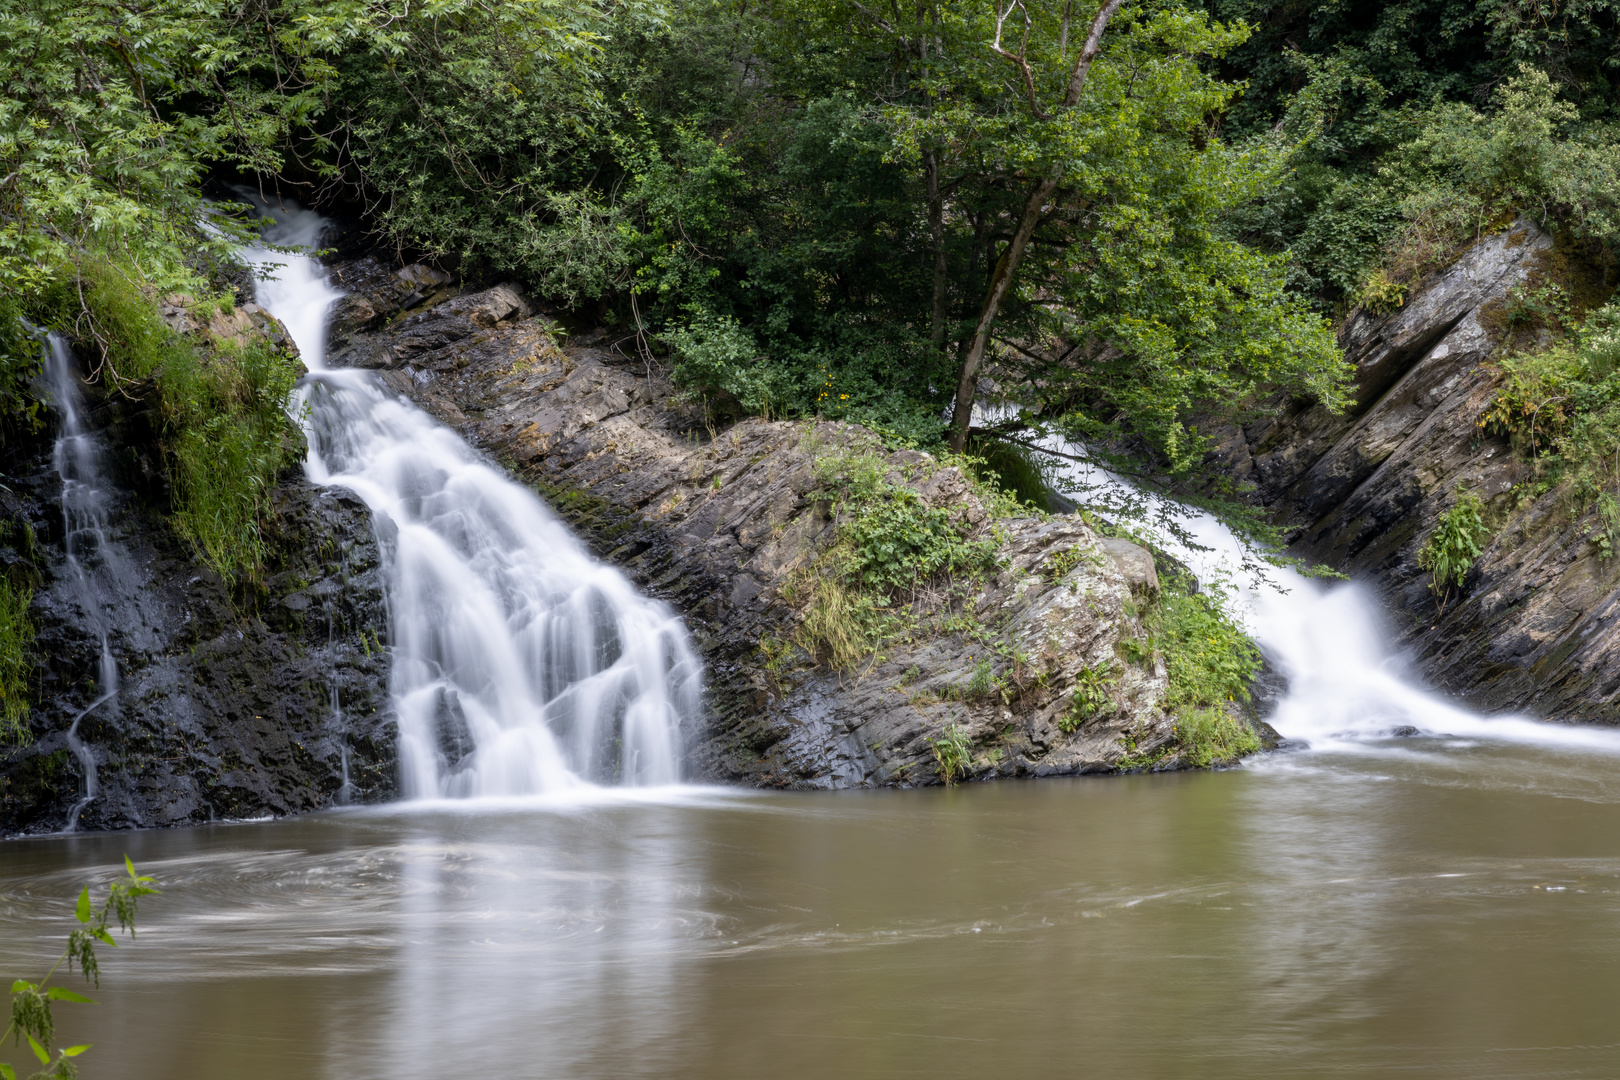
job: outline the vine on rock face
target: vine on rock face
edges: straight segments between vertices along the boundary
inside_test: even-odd
[[[99,966],[94,947],[98,943],[118,947],[107,926],[112,919],[133,938],[139,898],[158,893],[149,876],[138,875],[131,861],[125,856],[126,877],[113,881],[99,910],[92,903],[88,886],[82,890],[75,906],[75,917],[81,926],[70,933],[66,948],[43,978],[36,983],[20,978],[11,983],[11,1022],[0,1036],[0,1046],[9,1036],[15,1046],[25,1040],[42,1067],[29,1080],[71,1080],[78,1075],[72,1060],[90,1048],[88,1044],[57,1049],[54,1058],[49,1050],[55,1035],[54,1005],[58,1002],[93,1003],[92,999],[64,987],[46,985],[65,961],[70,971],[76,963],[85,979],[99,988]],[[0,1080],[18,1080],[14,1066],[0,1061]]]
[[[1449,600],[1454,587],[1460,587],[1473,564],[1482,552],[1482,544],[1489,534],[1482,519],[1483,504],[1475,492],[1462,492],[1454,506],[1443,515],[1418,556],[1419,567],[1431,571],[1430,589],[1439,599],[1441,611]]]

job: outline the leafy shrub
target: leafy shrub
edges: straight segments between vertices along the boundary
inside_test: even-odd
[[[1536,497],[1555,490],[1573,517],[1596,507],[1598,522],[1591,536],[1606,559],[1620,542],[1620,507],[1613,495],[1620,486],[1620,303],[1612,303],[1588,313],[1583,321],[1568,328],[1566,336],[1539,352],[1512,354],[1493,365],[1499,383],[1479,423],[1483,429],[1509,438],[1516,453],[1529,460],[1536,481],[1524,487],[1522,497]]]
[[[723,396],[735,402],[745,414],[769,416],[774,406],[781,408],[781,393],[773,390],[772,372],[751,334],[732,318],[700,311],[683,325],[664,331],[663,336],[669,344],[675,360],[670,373],[676,384],[707,397]]]
[[[946,786],[952,785],[957,776],[964,774],[971,760],[971,744],[966,730],[957,724],[948,722],[944,725],[939,736],[927,739],[933,751],[941,779]]]
[[[32,668],[31,652],[35,637],[35,629],[28,614],[32,596],[31,590],[15,588],[6,578],[0,576],[0,745],[11,743],[22,744],[30,740],[30,734],[25,722],[29,713],[29,678]]]
[[[1607,386],[1593,386],[1586,378],[1587,372],[1577,352],[1565,344],[1542,353],[1507,357],[1495,365],[1499,384],[1479,425],[1492,433],[1509,437],[1517,448],[1531,456],[1537,456],[1551,448],[1558,437],[1566,433],[1571,415],[1577,410],[1577,397],[1590,407],[1600,403],[1595,399]]]
[[[1218,764],[1229,763],[1261,749],[1261,742],[1252,730],[1234,717],[1225,709],[1217,706],[1193,709],[1182,714],[1176,721],[1176,742],[1187,763],[1194,768],[1209,768]]]
[[[1443,606],[1453,587],[1460,587],[1473,563],[1481,553],[1488,532],[1482,520],[1483,504],[1475,492],[1462,492],[1453,506],[1443,515],[1419,553],[1418,560],[1420,567],[1431,571],[1430,589],[1440,598]]]
[[[1409,285],[1392,280],[1384,268],[1374,268],[1360,286],[1353,298],[1353,303],[1374,314],[1380,314],[1397,309],[1404,304]]]
[[[1240,625],[1227,614],[1218,599],[1207,590],[1192,594],[1178,575],[1164,575],[1160,604],[1149,619],[1153,640],[1165,658],[1169,682],[1168,705],[1175,711],[1249,700],[1248,686],[1260,664],[1259,651]]]
[[[142,897],[159,893],[149,876],[137,875],[132,862],[125,856],[126,877],[110,882],[107,897],[98,909],[92,903],[88,886],[82,890],[75,906],[75,917],[81,926],[70,933],[66,948],[47,974],[37,983],[18,978],[11,985],[11,1022],[0,1035],[0,1046],[10,1037],[14,1045],[25,1040],[42,1067],[30,1080],[71,1080],[78,1075],[71,1061],[91,1047],[84,1045],[58,1049],[54,1059],[49,1050],[55,1034],[53,1006],[58,1002],[93,1003],[88,997],[66,988],[45,986],[65,961],[70,972],[76,963],[84,978],[99,988],[99,965],[95,950],[96,943],[117,946],[108,928],[113,920],[133,937],[138,903]],[[17,1080],[14,1067],[0,1062],[0,1080]]]
[[[806,651],[838,668],[848,667],[904,628],[917,628],[917,618],[896,602],[929,584],[949,587],[959,579],[972,579],[996,567],[996,541],[993,533],[976,537],[967,525],[953,520],[948,509],[929,507],[913,489],[891,480],[889,463],[874,452],[848,451],[818,454],[813,437],[806,435],[818,485],[833,498],[835,537],[819,557],[795,575],[789,584],[789,600],[802,608],[796,640]],[[946,467],[935,461],[930,468]]]
[[[857,505],[840,535],[852,546],[851,570],[863,586],[875,589],[907,589],[938,575],[987,570],[994,565],[994,541],[968,539],[947,508],[927,506],[912,489],[890,484],[875,497]]]
[[[818,457],[815,467],[818,483],[837,497],[836,512],[840,519],[839,540],[849,556],[846,568],[863,588],[881,590],[912,588],[939,575],[973,574],[994,568],[995,543],[992,537],[970,538],[968,526],[953,520],[951,511],[944,507],[929,507],[913,489],[890,480],[887,461],[873,453],[838,453]]]

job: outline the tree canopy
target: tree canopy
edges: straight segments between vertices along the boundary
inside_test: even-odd
[[[53,320],[95,339],[96,307],[62,300],[90,260],[148,294],[221,291],[230,250],[251,228],[219,182],[279,188],[359,220],[376,240],[472,277],[513,276],[573,321],[608,325],[621,347],[672,356],[674,376],[718,413],[848,417],[920,445],[963,441],[983,376],[1005,397],[1096,440],[1127,436],[1175,471],[1196,466],[1206,449],[1195,422],[1281,390],[1339,406],[1346,384],[1330,321],[1353,304],[1393,297],[1443,249],[1530,201],[1600,246],[1612,234],[1614,15],[1605,4],[1567,5],[1552,22],[1495,0],[1293,8],[1246,0],[1078,4],[1065,0],[519,0],[8,0],[0,5],[0,263],[8,400],[21,409],[28,350],[17,317]]]

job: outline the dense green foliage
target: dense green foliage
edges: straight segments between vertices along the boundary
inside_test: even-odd
[[[1246,93],[1224,117],[1223,129],[1234,139],[1279,127],[1317,132],[1294,158],[1292,173],[1277,189],[1232,216],[1235,232],[1260,246],[1292,255],[1292,283],[1330,311],[1360,303],[1383,308],[1398,304],[1413,279],[1450,256],[1460,244],[1522,212],[1611,248],[1615,239],[1616,111],[1620,81],[1620,8],[1603,1],[1553,5],[1485,0],[1407,0],[1401,3],[1293,5],[1264,0],[1209,0],[1208,7],[1218,18],[1245,20],[1255,31],[1222,59],[1221,74],[1247,82]]]
[[[1223,706],[1228,702],[1249,700],[1249,684],[1260,664],[1259,651],[1240,625],[1227,612],[1219,597],[1206,590],[1192,591],[1193,582],[1176,573],[1165,574],[1160,601],[1149,618],[1152,641],[1164,656],[1169,680],[1168,706],[1177,713],[1207,706]]]
[[[1175,475],[1199,466],[1209,445],[1192,418],[1238,411],[1277,388],[1340,407],[1348,384],[1327,320],[1356,306],[1389,310],[1468,241],[1530,213],[1602,263],[1620,232],[1620,141],[1615,124],[1616,10],[1595,0],[1548,9],[1490,0],[1299,6],[1260,0],[1146,0],[1081,7],[1053,0],[937,1],[904,11],[850,0],[427,0],[23,0],[0,13],[0,402],[7,432],[31,426],[24,317],[70,332],[111,388],[156,381],[180,528],[227,577],[252,573],[262,490],[289,450],[288,429],[275,418],[290,370],[270,354],[201,352],[143,327],[133,308],[176,293],[228,304],[225,267],[250,222],[204,197],[206,179],[246,180],[357,208],[374,236],[473,277],[513,275],[550,304],[615,329],[617,349],[670,357],[672,376],[719,419],[744,414],[850,419],[917,446],[951,442],[965,448],[966,405],[983,373],[1006,395],[1094,447],[1128,446]],[[897,496],[850,531],[918,533],[849,572],[891,588],[951,546],[939,522]],[[991,460],[1024,501],[1040,504],[1039,475]]]
[[[1164,659],[1169,684],[1164,703],[1174,717],[1174,739],[1152,753],[1129,754],[1118,763],[1121,770],[1151,768],[1176,755],[1191,768],[1206,768],[1231,763],[1262,748],[1257,734],[1233,714],[1232,703],[1249,701],[1249,686],[1260,666],[1260,654],[1252,639],[1228,612],[1218,596],[1206,590],[1196,591],[1196,581],[1182,571],[1171,569],[1161,576],[1161,596],[1146,617],[1150,632],[1149,643]]]
[[[124,862],[127,876],[110,882],[106,898],[99,907],[92,903],[89,886],[81,890],[73,912],[80,926],[71,932],[66,947],[46,975],[37,982],[19,978],[11,983],[11,1019],[6,1029],[0,1033],[0,1045],[10,1039],[14,1046],[25,1042],[42,1067],[28,1080],[71,1080],[78,1075],[73,1060],[90,1048],[87,1044],[57,1049],[53,1057],[51,1049],[55,1034],[54,1005],[59,1002],[93,1003],[90,998],[61,986],[46,986],[65,961],[70,972],[76,963],[85,979],[99,988],[99,964],[95,949],[97,943],[118,947],[108,927],[112,921],[133,937],[140,898],[158,893],[149,876],[139,875],[126,855]],[[14,1066],[0,1062],[0,1080],[18,1080]]]
[[[206,281],[244,225],[220,212],[207,232],[201,182],[209,168],[356,199],[379,235],[472,274],[514,274],[547,299],[619,325],[638,348],[669,347],[678,379],[721,410],[850,418],[931,445],[979,324],[991,343],[986,369],[1033,404],[1112,430],[1128,426],[1183,466],[1203,445],[1184,417],[1276,384],[1340,401],[1342,375],[1325,324],[1284,288],[1285,262],[1229,237],[1224,217],[1277,186],[1294,144],[1268,133],[1228,144],[1211,124],[1241,90],[1210,71],[1250,30],[1159,0],[1106,10],[1082,63],[1081,42],[1093,13],[1054,3],[932,5],[902,17],[846,0],[777,0],[757,6],[699,0],[663,6],[646,0],[431,0],[247,0],[29,0],[0,15],[0,51],[10,92],[0,122],[0,274],[24,299],[81,276],[86,257],[112,260],[151,294],[209,295]],[[77,316],[69,325],[105,352],[111,339]]]

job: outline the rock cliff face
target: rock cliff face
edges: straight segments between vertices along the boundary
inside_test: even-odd
[[[1503,350],[1502,305],[1516,287],[1558,276],[1562,260],[1552,236],[1523,221],[1484,239],[1415,290],[1406,306],[1385,315],[1359,313],[1344,328],[1340,339],[1357,372],[1357,406],[1341,417],[1308,403],[1285,404],[1261,420],[1225,431],[1217,457],[1236,478],[1254,483],[1256,499],[1290,522],[1291,553],[1338,568],[1377,587],[1385,599],[1393,632],[1433,683],[1486,710],[1526,710],[1550,719],[1620,723],[1620,639],[1613,631],[1620,608],[1620,564],[1602,560],[1588,537],[1595,523],[1590,514],[1571,514],[1558,492],[1527,500],[1521,486],[1530,476],[1504,439],[1487,435],[1479,425],[1496,386],[1489,360]],[[1416,558],[1441,515],[1455,503],[1459,489],[1476,490],[1499,526],[1459,592],[1441,611]]]
[[[427,267],[392,268],[366,256],[334,267],[334,278],[350,292],[334,313],[331,363],[367,368],[527,481],[603,556],[684,614],[707,661],[710,709],[688,737],[690,777],[794,788],[939,783],[935,743],[949,733],[962,744],[964,777],[1067,774],[1115,769],[1173,744],[1163,660],[1147,645],[1144,616],[1159,594],[1153,556],[1130,543],[1098,537],[1077,517],[996,519],[961,472],[916,452],[887,453],[869,431],[841,424],[746,421],[717,432],[678,397],[655,364],[582,342],[560,349],[552,326],[510,285],[466,293]],[[148,404],[93,400],[90,415],[118,483],[105,544],[92,560],[121,681],[116,697],[96,707],[99,640],[69,573],[50,433],[6,448],[0,492],[0,573],[32,591],[39,666],[29,746],[0,748],[0,832],[62,830],[87,792],[87,772],[68,741],[73,720],[96,765],[99,793],[77,812],[78,828],[149,827],[285,814],[394,794],[396,725],[389,709],[384,561],[365,506],[341,491],[313,489],[296,466],[280,476],[264,537],[270,557],[260,586],[233,594],[168,526],[158,420]],[[1002,569],[976,587],[919,591],[909,609],[921,627],[850,670],[833,671],[792,647],[815,562],[837,535],[836,501],[822,480],[830,461],[876,459],[888,478],[995,546]],[[199,325],[184,297],[169,297],[162,314],[177,331],[235,339],[280,330],[252,304]]]
[[[279,478],[264,539],[271,555],[261,590],[235,595],[197,560],[158,510],[166,505],[153,417],[126,403],[106,401],[92,405],[90,426],[97,431],[118,490],[108,514],[108,539],[88,561],[119,670],[119,693],[86,713],[77,733],[95,760],[99,793],[78,815],[78,828],[91,829],[174,825],[301,812],[347,800],[385,799],[393,792],[395,739],[387,698],[386,627],[381,560],[366,507],[341,492],[316,490],[295,466]],[[8,446],[0,498],[0,569],[14,585],[33,589],[31,616],[38,630],[37,698],[32,702],[31,745],[0,748],[0,832],[61,830],[86,789],[86,772],[67,743],[72,721],[98,698],[99,638],[66,564],[60,494],[47,430],[37,442]]]
[[[414,400],[537,489],[598,551],[685,615],[707,661],[713,720],[689,740],[692,776],[782,786],[841,787],[936,781],[933,740],[951,723],[964,731],[972,747],[969,776],[1107,771],[1130,752],[1149,753],[1173,738],[1173,721],[1159,705],[1166,684],[1162,661],[1123,662],[1131,643],[1145,635],[1140,613],[1158,592],[1152,556],[1131,544],[1098,539],[1078,518],[991,520],[962,474],[914,451],[886,454],[889,480],[912,487],[928,505],[947,508],[980,535],[996,534],[1006,567],[973,596],[952,600],[961,630],[893,646],[851,672],[782,660],[799,617],[796,589],[833,536],[833,498],[816,483],[816,463],[852,454],[883,454],[870,432],[836,423],[741,422],[723,431],[710,431],[650,362],[584,343],[562,349],[514,288],[502,286],[395,315],[384,330],[371,330],[398,308],[400,287],[367,261],[337,270],[354,291],[335,312],[333,365],[372,368],[391,389]],[[1105,663],[1121,673],[1111,701],[1072,732],[1061,731],[1080,673]]]

